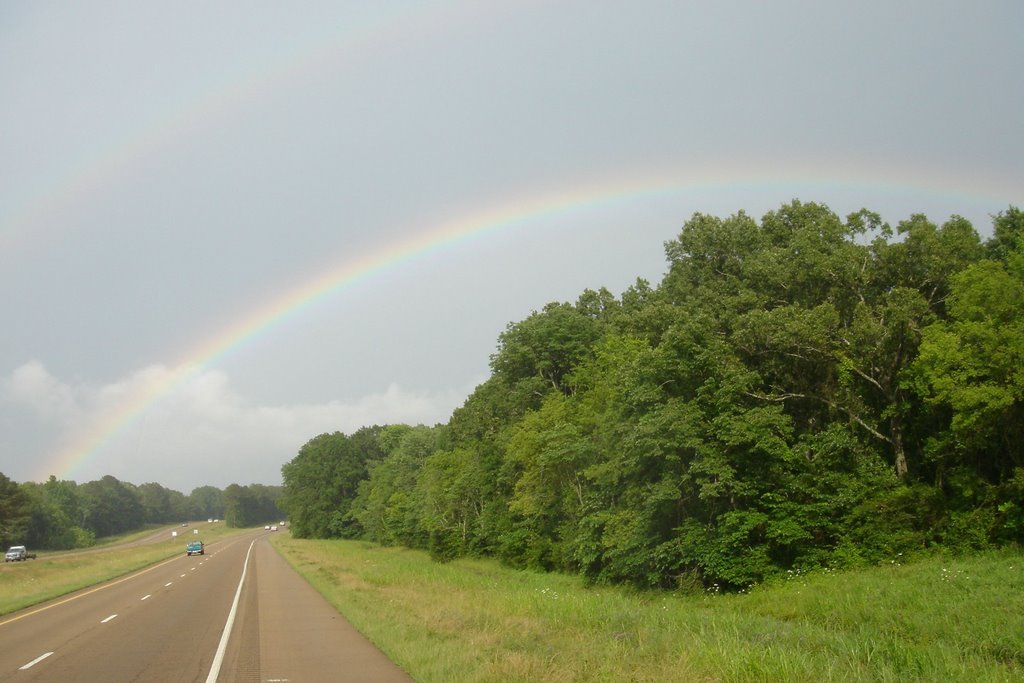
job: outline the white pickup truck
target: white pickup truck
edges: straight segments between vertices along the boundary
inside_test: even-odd
[[[7,551],[5,555],[5,562],[22,561],[29,559],[36,559],[36,554],[28,552],[26,546],[12,546]]]

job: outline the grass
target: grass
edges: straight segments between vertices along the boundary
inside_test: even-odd
[[[349,541],[307,541],[281,534],[271,539],[276,548],[348,619],[418,681],[726,681],[1024,681],[1024,553],[1005,551],[958,559],[936,557],[910,564],[836,573],[793,574],[788,580],[740,595],[644,593],[609,587],[586,587],[578,577],[513,570],[485,560],[461,560],[439,565],[420,552]]]
[[[168,531],[166,540],[127,547],[118,546],[152,536],[160,527],[150,528],[144,531],[102,540],[96,546],[77,552],[40,552],[36,560],[0,564],[0,615],[5,614],[64,595],[143,568],[183,552],[183,544],[194,537],[208,543],[217,539],[235,535],[247,530],[227,528],[223,522],[212,524],[203,523],[180,529],[183,533],[174,539]],[[202,532],[197,536],[190,532],[197,527]]]

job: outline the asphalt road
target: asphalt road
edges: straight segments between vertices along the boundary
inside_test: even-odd
[[[208,544],[206,556],[180,556],[125,577],[0,618],[0,681],[90,682],[251,681],[279,682],[322,681],[409,681],[413,680],[357,632],[277,554],[267,541],[268,532],[261,531]]]

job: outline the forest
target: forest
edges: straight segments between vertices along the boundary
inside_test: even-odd
[[[228,526],[246,527],[280,519],[282,514],[275,504],[281,493],[281,487],[256,484],[244,486],[233,484],[222,490],[212,486],[196,487],[188,496],[155,483],[146,483],[138,486],[121,481],[110,475],[80,485],[70,480],[59,480],[53,475],[45,483],[27,482],[18,484],[0,472],[0,547],[21,543],[34,549],[57,550],[90,547],[98,539],[144,528],[148,525],[174,523],[207,519],[223,519]]]
[[[281,504],[297,537],[358,539],[427,550],[440,562],[462,556],[490,556],[513,566],[580,574],[591,581],[649,588],[738,590],[793,570],[889,563],[932,552],[964,553],[1022,542],[1024,524],[1024,213],[1013,206],[992,217],[991,236],[984,239],[967,220],[954,216],[940,226],[917,214],[892,227],[868,209],[840,218],[825,205],[793,201],[757,220],[741,212],[725,218],[696,213],[665,246],[667,270],[657,285],[639,279],[618,298],[605,289],[583,291],[575,302],[552,302],[501,332],[490,362],[491,374],[442,425],[389,425],[315,436],[284,466]]]

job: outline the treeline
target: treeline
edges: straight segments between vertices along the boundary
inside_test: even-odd
[[[657,287],[641,280],[617,298],[605,290],[584,292],[575,303],[552,303],[502,332],[489,376],[444,425],[375,427],[315,437],[284,468],[283,506],[298,536],[358,538],[428,550],[440,560],[466,555],[495,556],[512,565],[575,572],[598,581],[661,587],[713,585],[739,588],[791,569],[877,563],[940,547],[956,552],[1022,541],[1024,527],[1024,213],[1013,207],[993,218],[993,235],[984,241],[967,220],[955,217],[940,226],[917,214],[891,228],[868,210],[841,219],[825,206],[795,201],[756,220],[742,213],[726,218],[695,214],[665,247],[669,268]]]
[[[52,476],[44,483],[15,483],[0,472],[0,546],[24,544],[37,549],[68,549],[91,546],[97,538],[143,529],[148,524],[176,523],[209,518],[224,519],[228,526],[246,527],[281,518],[281,513],[275,504],[281,493],[281,487],[257,485],[241,486],[233,484],[222,490],[212,486],[196,487],[188,496],[155,483],[147,483],[137,486],[108,476],[79,485],[75,481],[59,480]]]

